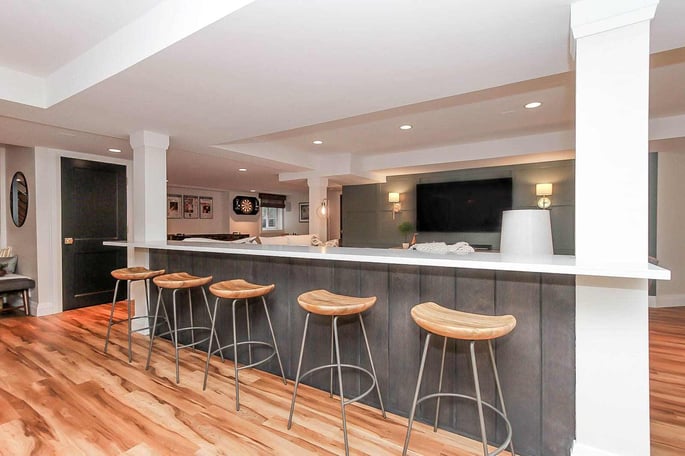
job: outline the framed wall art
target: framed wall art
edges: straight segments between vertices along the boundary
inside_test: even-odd
[[[183,219],[194,219],[199,218],[198,196],[190,195],[183,195]]]
[[[300,202],[299,205],[299,222],[308,222],[309,220],[309,203],[307,202]]]
[[[213,197],[199,196],[200,219],[213,219]]]
[[[173,219],[177,219],[182,217],[181,206],[182,208],[182,196],[177,194],[167,194],[167,218]]]

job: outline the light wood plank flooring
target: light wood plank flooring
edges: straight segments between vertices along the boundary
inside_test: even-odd
[[[651,456],[681,456],[685,454],[685,307],[650,309],[650,397],[651,419]]]
[[[5,317],[0,319],[0,455],[222,455],[299,455],[343,454],[339,402],[326,393],[304,386],[299,392],[293,428],[288,432],[286,426],[293,384],[284,385],[278,377],[255,370],[241,371],[241,411],[235,412],[232,363],[213,359],[207,391],[201,389],[205,357],[201,352],[182,351],[181,384],[175,384],[173,353],[169,342],[163,341],[156,345],[151,370],[144,371],[147,337],[134,335],[134,361],[127,363],[125,324],[115,326],[108,355],[102,352],[109,306],[104,305],[43,317]],[[347,408],[349,438],[351,454],[400,455],[406,429],[406,418],[390,415],[385,421],[375,409],[356,404]],[[434,434],[430,427],[417,422],[412,436],[410,453],[424,455],[482,455],[480,444],[441,430]],[[118,305],[118,316],[123,318],[125,306]]]

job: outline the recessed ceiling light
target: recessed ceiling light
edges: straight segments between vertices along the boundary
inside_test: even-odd
[[[540,107],[542,104],[541,102],[535,101],[536,102],[531,102],[524,105],[525,108],[528,109],[532,109]]]
[[[245,168],[239,168],[238,171],[241,172],[245,172],[248,170]]]
[[[402,130],[408,130],[412,129],[412,125],[406,124],[405,125],[401,125],[399,128]]]
[[[316,145],[320,145],[324,143],[323,142],[322,140],[314,140],[312,143]]]
[[[251,189],[250,192],[254,193],[257,191],[255,189]]]
[[[119,153],[122,151],[119,149],[113,148],[109,148],[108,151],[114,153]]]

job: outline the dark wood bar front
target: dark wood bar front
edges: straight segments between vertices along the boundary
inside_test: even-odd
[[[407,417],[414,391],[424,337],[410,316],[410,309],[419,302],[432,301],[453,309],[486,314],[513,314],[519,322],[513,332],[496,343],[495,351],[517,454],[543,456],[568,454],[575,435],[575,276],[571,275],[391,264],[150,249],[150,267],[170,271],[186,271],[196,275],[212,275],[214,282],[239,278],[261,284],[273,283],[277,286],[267,299],[286,376],[291,380],[295,376],[305,314],[297,303],[297,296],[306,291],[320,288],[351,296],[377,296],[377,304],[363,315],[385,405],[388,411]],[[469,401],[443,400],[439,427],[479,439],[478,420],[475,405]],[[443,390],[473,394],[471,367],[468,362],[467,347],[449,342]],[[330,362],[330,319],[320,317],[311,319],[303,369]],[[358,323],[352,320],[340,326],[342,360],[364,365],[367,361]],[[426,388],[437,390],[442,339],[437,338],[429,355],[423,383]],[[495,387],[485,350],[480,349],[478,362],[484,399],[495,404]],[[219,309],[216,325],[222,343],[231,337],[230,302]],[[250,315],[253,338],[270,339],[265,317],[255,306]],[[345,379],[345,396],[355,396],[369,386],[351,372]],[[326,391],[329,387],[329,372],[320,372],[302,381]],[[432,423],[436,402],[428,401],[419,406],[416,419]],[[490,437],[497,441],[503,440],[503,427],[490,415]],[[260,367],[280,376],[276,359]],[[363,401],[378,407],[378,398],[370,393]],[[202,303],[200,291],[193,291],[193,302]],[[187,309],[181,305],[180,319],[188,319]],[[208,324],[198,314],[196,326]],[[266,355],[255,348],[254,356]],[[244,310],[237,318],[245,319]]]

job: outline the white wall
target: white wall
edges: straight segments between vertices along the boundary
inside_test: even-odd
[[[685,211],[685,201],[683,197],[685,193],[685,151],[658,153],[657,224],[657,257],[659,261],[659,265],[671,270],[671,281],[657,281],[657,294],[656,307],[675,306],[685,306],[685,234],[683,230],[682,218]]]
[[[167,218],[167,233],[172,234],[180,233],[187,234],[205,234],[226,233],[239,230],[230,230],[229,214],[231,201],[228,192],[223,192],[183,187],[179,187],[167,186],[167,194],[188,195],[213,198],[213,218],[209,219],[175,219]]]

